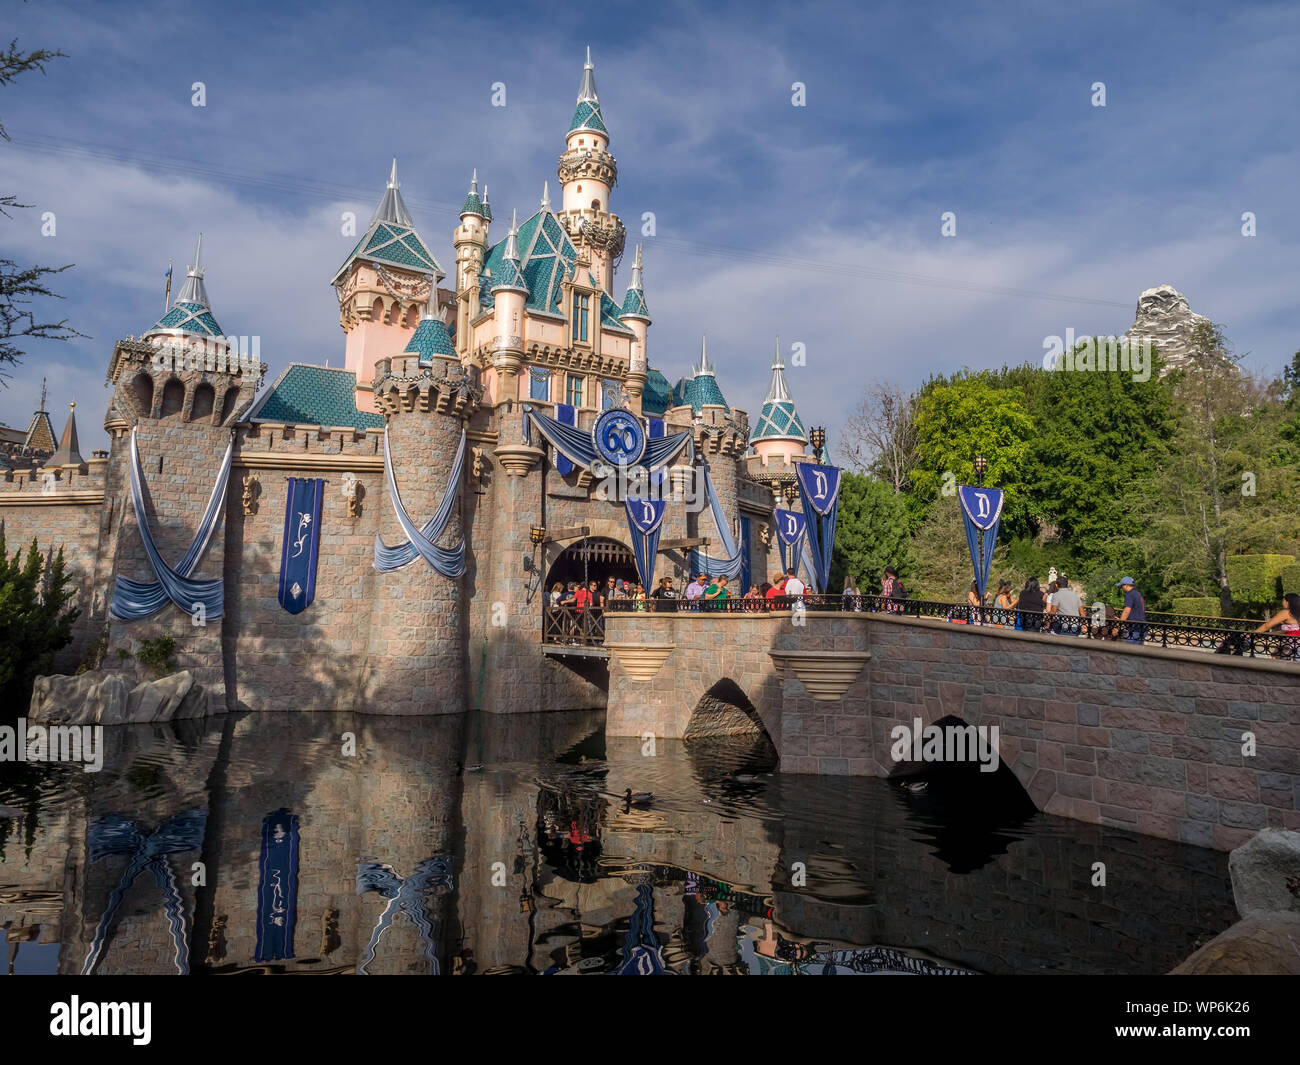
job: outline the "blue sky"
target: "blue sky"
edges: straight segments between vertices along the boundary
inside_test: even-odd
[[[202,228],[208,293],[227,333],[260,334],[270,382],[289,361],[341,362],[344,341],[329,280],[353,243],[339,232],[342,211],[370,217],[395,154],[407,207],[445,271],[455,264],[450,239],[472,167],[489,186],[500,238],[512,207],[531,214],[561,150],[588,44],[621,178],[611,201],[635,236],[643,212],[654,212],[658,235],[644,239],[651,362],[674,381],[697,355],[703,332],[728,400],[755,416],[766,386],[774,336],[806,347],[808,365],[787,371],[804,423],[838,428],[867,379],[880,376],[913,387],[934,371],[1041,359],[1046,335],[1122,333],[1143,289],[1169,282],[1225,331],[1253,368],[1276,372],[1300,346],[1296,264],[1300,8],[1293,4],[771,4],[605,4],[557,13],[554,5],[59,3],[5,3],[6,33],[24,47],[59,47],[69,56],[0,90],[0,115],[14,141],[0,146],[0,189],[35,207],[0,223],[0,248],[21,262],[76,263],[56,284],[67,299],[55,311],[93,339],[33,344],[0,393],[0,421],[25,427],[46,375],[57,429],[70,398],[78,400],[83,447],[103,446],[104,374],[114,341],[157,320],[169,256],[181,277]],[[57,236],[41,237],[40,212],[56,212]],[[956,212],[957,236],[941,237],[940,214]],[[192,82],[206,83],[207,107],[191,107]],[[1256,213],[1258,235],[1241,236],[1242,212]],[[507,106],[491,107],[492,83],[505,82]],[[805,83],[807,107],[791,106],[794,81]],[[1096,81],[1105,82],[1107,107],[1091,106]],[[615,287],[620,297],[632,262],[627,256]]]

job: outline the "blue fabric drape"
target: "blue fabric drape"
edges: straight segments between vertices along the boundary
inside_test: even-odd
[[[617,975],[663,975],[666,969],[662,955],[662,948],[654,931],[654,902],[651,886],[641,883],[637,888],[633,912],[630,917],[622,952],[623,956],[617,971]]]
[[[775,520],[782,573],[787,572],[792,567],[797,567],[806,531],[806,517],[801,513],[779,508],[775,512]]]
[[[293,943],[296,914],[299,838],[298,817],[284,807],[266,816],[262,822],[256,917],[256,939],[254,960],[258,963],[295,957]]]
[[[740,576],[740,586],[743,594],[747,594],[753,582],[750,555],[751,519],[742,515],[739,520],[740,528],[739,544],[742,560],[742,564]]]
[[[375,925],[362,960],[357,968],[357,975],[369,975],[367,967],[374,960],[380,939],[399,912],[406,914],[415,926],[423,944],[431,975],[439,975],[440,968],[432,918],[428,912],[429,892],[437,887],[450,891],[454,886],[450,856],[443,855],[429,858],[421,862],[409,878],[401,878],[392,866],[369,859],[359,860],[356,881],[358,895],[374,892],[389,901]]]
[[[290,614],[300,614],[314,599],[319,545],[324,479],[289,477],[287,487],[285,521],[282,542],[282,555],[277,597],[280,604]]]
[[[555,406],[556,421],[570,427],[576,427],[577,423],[575,406],[567,404],[557,404]],[[574,463],[565,456],[557,451],[556,458],[556,467],[561,476],[567,476],[574,468]]]
[[[384,438],[385,473],[389,491],[399,522],[408,538],[407,542],[395,547],[386,546],[379,535],[375,536],[374,567],[381,572],[391,572],[412,562],[419,555],[442,576],[452,579],[459,578],[466,570],[464,536],[451,548],[438,547],[434,542],[446,529],[458,499],[466,447],[466,434],[463,428],[460,440],[451,468],[449,479],[438,510],[422,530],[416,528],[402,504],[392,464],[388,434]]]
[[[982,595],[985,584],[982,573],[982,554],[979,543],[979,531],[971,521],[965,520],[964,525],[970,557],[973,565],[974,577]]]
[[[712,576],[725,575],[730,579],[736,579],[740,574],[743,563],[742,553],[735,541],[730,525],[712,481],[707,460],[702,465],[706,492],[713,518],[719,532],[724,555],[716,558],[698,550],[691,550],[691,566],[694,573],[706,573]]]
[[[112,855],[126,855],[129,861],[108,899],[80,975],[93,975],[103,957],[118,910],[133,882],[145,869],[149,869],[163,895],[165,913],[175,951],[174,962],[178,974],[187,975],[189,971],[189,945],[183,896],[167,857],[172,854],[200,850],[205,837],[206,810],[194,810],[174,816],[159,824],[153,833],[147,835],[138,822],[116,814],[108,815],[91,823],[88,832],[89,856],[92,863]]]
[[[563,457],[577,466],[590,470],[594,464],[604,462],[596,451],[591,432],[562,422],[525,405],[524,410],[524,442],[531,445],[534,428]],[[686,448],[693,458],[693,433],[689,430],[656,439],[648,439],[640,464],[652,471],[671,462]]]
[[[195,580],[191,577],[221,519],[233,456],[234,440],[232,435],[219,469],[217,479],[190,548],[174,570],[167,566],[155,544],[150,530],[143,497],[144,481],[140,461],[136,430],[133,428],[129,444],[130,494],[145,553],[158,582],[139,582],[120,576],[116,577],[110,616],[116,620],[133,621],[142,620],[158,612],[169,600],[186,613],[193,613],[201,604],[206,621],[221,619],[224,607],[224,579]]]
[[[647,448],[656,440],[664,439],[666,435],[666,423],[663,418],[650,417],[646,418],[647,426]],[[662,485],[669,475],[666,469],[661,468],[652,473],[650,484],[657,486]]]
[[[626,499],[625,507],[635,560],[642,585],[648,594],[651,590],[661,530],[666,508],[666,500],[652,500]]]
[[[986,590],[1004,501],[1004,493],[1002,489],[963,485],[958,487],[958,497],[961,508],[975,579],[981,598]],[[983,533],[983,545],[979,543]]]
[[[824,595],[829,581],[835,529],[837,520],[838,494],[841,471],[837,468],[810,463],[801,463],[796,466],[796,474],[804,503],[806,538],[816,592]]]

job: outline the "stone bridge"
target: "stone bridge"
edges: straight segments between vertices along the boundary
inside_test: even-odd
[[[797,627],[788,612],[770,613],[610,613],[606,622],[610,664],[607,735],[689,738],[719,732],[765,731],[779,752],[782,772],[884,776],[893,772],[891,729],[919,718],[926,726],[952,714],[969,725],[999,726],[1001,760],[1014,773],[1040,811],[1226,851],[1266,826],[1300,829],[1300,664],[1232,657],[872,613],[807,613]]]

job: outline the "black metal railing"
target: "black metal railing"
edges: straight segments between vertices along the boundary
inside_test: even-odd
[[[652,612],[716,614],[753,614],[809,612],[848,612],[885,613],[905,617],[938,619],[960,624],[1007,629],[1079,639],[1094,639],[1161,647],[1197,649],[1238,656],[1300,660],[1300,637],[1276,632],[1258,633],[1251,630],[1259,623],[1241,619],[1199,619],[1209,621],[1230,621],[1234,625],[1174,625],[1163,619],[1170,615],[1149,615],[1146,621],[1132,622],[1029,611],[867,595],[850,596],[806,594],[798,597],[780,596],[765,599],[732,597],[722,600],[659,599],[643,604],[627,600],[611,600],[605,607],[610,613],[621,614],[643,609]]]

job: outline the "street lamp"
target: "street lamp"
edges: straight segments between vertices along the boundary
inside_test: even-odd
[[[824,427],[815,427],[810,430],[809,438],[811,444],[814,449],[816,458],[819,463],[823,460],[823,453],[826,443],[826,431]]]
[[[799,496],[798,485],[794,482],[790,482],[785,485],[784,492],[786,500],[789,504],[793,504]]]
[[[982,487],[982,483],[989,466],[987,458],[981,455],[976,455],[973,459],[973,464],[977,479],[977,485]]]
[[[545,539],[546,531],[545,527],[536,525],[530,526],[530,538],[531,542],[535,547],[541,545]]]

